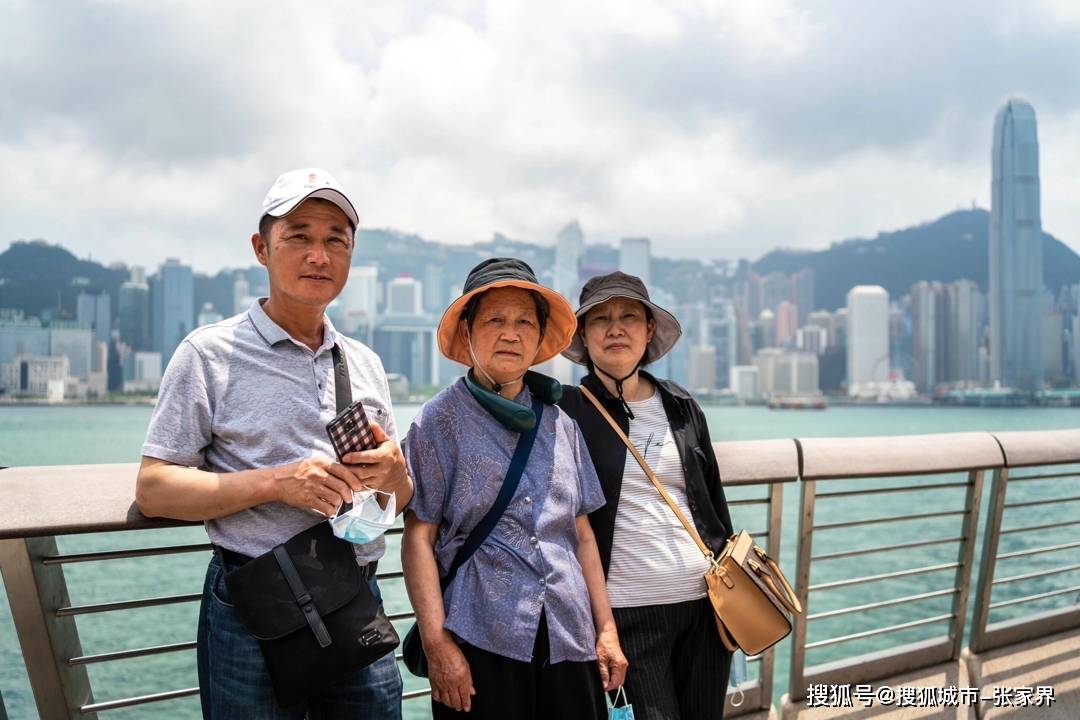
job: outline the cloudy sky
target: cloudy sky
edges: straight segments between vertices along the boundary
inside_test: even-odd
[[[578,218],[590,242],[616,242],[621,236],[650,236],[659,256],[756,257],[776,246],[812,248],[932,219],[958,207],[989,206],[992,115],[1005,99],[1016,94],[1033,102],[1039,122],[1044,227],[1080,251],[1080,9],[1072,0],[948,2],[728,0],[568,0],[425,3],[417,2],[47,2],[4,0],[0,13],[0,251],[15,239],[43,237],[94,259],[156,266],[166,256],[180,256],[202,271],[251,262],[248,244],[264,193],[279,172],[312,164],[329,169],[351,191],[366,226],[395,228],[445,242],[472,243],[495,233],[548,244],[566,221]]]

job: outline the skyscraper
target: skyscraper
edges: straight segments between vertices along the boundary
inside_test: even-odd
[[[962,279],[946,285],[946,379],[951,382],[972,381],[978,380],[978,358],[980,330],[979,313],[982,297],[976,285],[968,280]]]
[[[619,270],[625,273],[639,277],[648,287],[651,283],[650,269],[651,263],[651,241],[647,238],[624,238],[620,241],[619,256]]]
[[[1040,303],[1042,288],[1042,250],[1037,131],[1035,112],[1029,103],[1014,99],[1007,102],[995,116],[992,157],[993,168],[989,259],[991,372],[993,379],[1006,386],[1029,390],[1039,389],[1043,381],[1043,324]]]
[[[157,274],[151,279],[153,347],[162,354],[163,362],[167,364],[178,345],[193,328],[195,318],[194,303],[194,280],[192,268],[183,264],[177,259],[169,258],[161,266]]]
[[[422,304],[423,290],[421,281],[409,276],[400,276],[393,279],[387,286],[387,315],[417,315],[422,313]]]
[[[135,351],[148,351],[151,345],[150,332],[150,309],[149,288],[145,283],[130,281],[122,284],[119,290],[118,299],[118,327],[121,340]]]
[[[94,341],[107,343],[110,339],[112,326],[111,319],[111,297],[106,293],[94,294],[82,292],[77,295],[77,321],[92,328],[94,332]]]
[[[921,281],[912,286],[911,292],[912,340],[914,361],[913,366],[913,379],[919,392],[932,393],[937,384],[944,381],[946,352],[945,291],[942,283]]]
[[[864,286],[852,287],[847,296],[847,317],[846,328],[848,395],[857,395],[872,388],[867,385],[888,381],[890,373],[889,342],[889,295],[881,286]]]
[[[561,294],[572,303],[576,303],[579,290],[580,261],[584,251],[584,237],[578,221],[573,221],[560,230],[556,238],[555,253],[555,290]]]

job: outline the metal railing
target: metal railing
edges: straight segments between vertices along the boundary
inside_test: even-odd
[[[1048,501],[1021,496],[1005,502],[1006,484],[1080,477],[1065,466],[1080,462],[1080,430],[1043,433],[970,433],[884,438],[776,440],[715,443],[715,448],[737,528],[745,526],[773,557],[781,559],[784,485],[800,479],[795,572],[787,568],[807,613],[796,620],[792,639],[788,699],[800,701],[809,683],[851,683],[893,675],[957,658],[961,650],[985,471],[994,473],[972,632],[972,649],[985,649],[1080,624],[1080,609],[1061,609],[988,625],[990,613],[1079,591],[1067,583],[1062,588],[991,602],[993,589],[1064,577],[1080,568],[1075,563],[994,577],[996,563],[1029,556],[1059,555],[1080,547],[1080,539],[997,554],[1001,536],[1080,525],[1080,496],[1074,483],[1056,495],[1058,505],[1071,508],[1067,518],[1001,528],[1004,514],[1040,508]],[[143,518],[133,503],[135,464],[6,469],[0,472],[0,564],[34,699],[41,717],[88,718],[107,711],[196,695],[198,687],[184,687],[106,699],[95,698],[88,669],[123,661],[192,651],[195,641],[148,643],[88,654],[82,650],[77,622],[100,614],[191,603],[200,598],[199,588],[168,588],[151,596],[75,604],[70,599],[64,568],[83,563],[108,563],[136,558],[166,558],[210,551],[206,543],[178,543],[158,547],[61,554],[56,536],[124,530],[155,530],[194,524]],[[775,647],[754,659],[757,676],[742,685],[746,700],[737,708],[727,704],[728,718],[768,709],[774,693]],[[942,634],[851,655],[839,661],[807,666],[807,655],[823,648],[880,642],[943,625]],[[883,598],[832,608],[828,601],[832,589],[922,582],[937,577],[939,584],[907,588]],[[864,618],[918,604],[947,603],[947,608],[904,622],[867,625]],[[863,518],[843,515],[846,499],[875,497],[885,509],[899,501],[906,513],[882,511]],[[887,534],[916,520],[944,525],[939,533],[890,541]],[[862,624],[850,632],[819,637],[818,628],[858,619]],[[424,697],[430,692],[411,679],[406,701]],[[869,530],[869,540],[836,542],[834,538]],[[399,581],[402,573],[390,570],[377,575],[383,581]],[[903,484],[874,484],[873,478],[907,478]],[[412,612],[391,613],[394,623],[407,623]],[[835,568],[868,568],[841,577]],[[78,503],[53,503],[55,497],[84,499]],[[922,558],[930,552],[948,552],[947,557]],[[1021,466],[1045,469],[1010,474]],[[870,569],[868,559],[882,566]]]
[[[852,685],[930,666],[959,656],[962,646],[971,569],[974,555],[984,470],[1002,464],[1001,450],[991,435],[984,433],[961,433],[945,435],[801,440],[801,491],[796,588],[805,611],[795,622],[787,703],[803,702],[809,685]],[[850,655],[838,661],[807,665],[808,652],[844,643],[864,644],[906,636],[911,630],[945,625],[945,632],[915,641],[905,641]],[[831,590],[867,585],[885,598],[822,611],[814,609]],[[921,610],[916,619],[883,624],[872,619],[881,610],[932,603],[927,601],[948,601],[948,611]],[[836,620],[857,622],[862,629],[810,641],[810,627]],[[846,563],[856,574],[812,583],[813,571],[830,570],[834,560],[860,557],[860,563]],[[843,512],[846,499],[878,497],[871,517],[848,518]],[[907,538],[911,522],[921,520],[940,528],[927,537]],[[842,539],[832,541],[840,549],[814,554],[815,543],[839,534]],[[869,484],[867,480],[901,476],[923,477],[900,484]],[[898,497],[905,498],[904,513],[888,512],[889,502]],[[926,557],[931,550],[954,548],[948,559]],[[853,537],[850,530],[872,529],[870,542]],[[827,512],[845,519],[823,523],[820,517]],[[904,533],[904,541],[886,542],[893,533]],[[844,489],[818,489],[819,482],[829,488],[843,483]]]
[[[1078,458],[1072,443],[1075,436],[1073,430],[1042,433],[1002,433],[997,436],[1005,456],[1005,466],[994,471],[970,640],[971,652],[978,653],[1080,627],[1080,552],[1080,467],[1075,467]],[[1048,542],[1045,530],[1075,527],[1072,538],[1062,542]],[[1022,613],[1029,605],[1054,599],[1060,607]],[[1062,512],[1064,520],[1045,516],[1066,505],[1072,512]],[[1000,545],[1004,537],[1017,549],[1002,552]],[[991,624],[991,615],[997,611],[1005,617]],[[1040,581],[1044,586],[1031,593],[1026,590]],[[1006,498],[1012,487],[1018,499],[1010,501]],[[999,563],[1008,569],[1002,577],[999,571]],[[1011,596],[994,600],[996,593]],[[1010,518],[1009,526],[1004,526],[1007,513]]]

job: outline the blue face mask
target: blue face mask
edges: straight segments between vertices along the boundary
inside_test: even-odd
[[[371,490],[365,490],[353,493],[353,507],[345,513],[334,517],[330,521],[334,535],[351,543],[361,545],[369,543],[380,537],[393,525],[396,514],[396,499],[394,494]],[[386,508],[379,506],[378,495],[386,496]]]
[[[632,706],[628,701],[626,697],[625,689],[621,686],[617,691],[610,714],[610,720],[634,720],[634,712]],[[619,706],[620,696],[624,705]]]

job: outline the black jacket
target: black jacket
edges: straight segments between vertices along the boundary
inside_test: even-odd
[[[733,530],[719,471],[704,414],[686,390],[671,381],[658,380],[641,370],[641,375],[651,381],[658,389],[684,468],[689,508],[695,527],[705,543],[716,553],[720,552]],[[559,406],[578,423],[584,437],[608,504],[589,515],[606,577],[609,567],[615,524],[627,454],[626,447],[601,415],[577,387],[565,385]],[[610,394],[595,375],[589,374],[581,381],[601,402],[626,434],[629,430],[629,419],[618,400]]]

